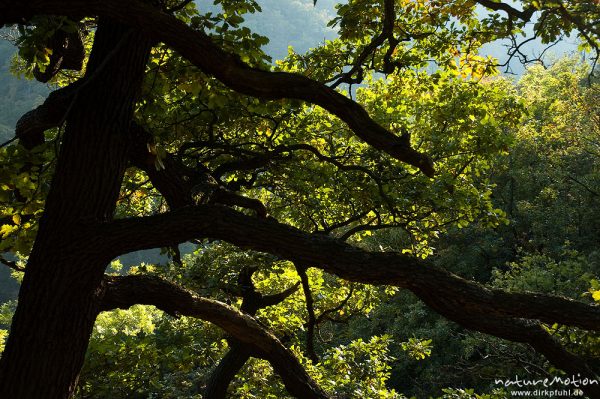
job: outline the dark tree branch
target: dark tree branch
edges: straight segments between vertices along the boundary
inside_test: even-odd
[[[243,301],[242,300],[241,310],[250,315],[254,316],[258,310],[263,309],[267,307],[276,305],[282,302],[298,290],[300,284],[298,283],[285,290],[275,294],[268,295],[264,295],[257,290],[252,280],[252,275],[259,269],[256,267],[245,267],[240,273],[238,277],[238,285],[240,289],[239,295],[242,297]]]
[[[442,314],[454,320],[459,312],[472,317],[487,315],[533,319],[552,324],[558,323],[600,332],[600,307],[561,297],[532,293],[510,293],[500,290],[487,288],[477,283],[464,279],[426,262],[401,253],[374,253],[365,251],[323,234],[308,234],[293,227],[282,224],[272,218],[262,219],[248,216],[226,207],[214,205],[205,205],[196,207],[187,207],[163,214],[140,218],[124,219],[89,227],[99,242],[98,249],[101,255],[111,259],[122,254],[137,250],[164,246],[174,241],[183,242],[194,238],[207,237],[224,240],[243,248],[270,253],[295,262],[313,265],[347,280],[371,284],[393,285],[409,289],[434,309],[451,307]]]
[[[186,241],[193,237],[208,237],[225,240],[241,247],[271,253],[299,264],[310,264],[348,280],[374,284],[389,284],[409,289],[434,310],[443,316],[467,328],[517,342],[528,343],[545,356],[556,366],[568,372],[575,372],[590,378],[597,378],[583,359],[566,351],[539,326],[538,322],[523,319],[533,319],[548,323],[559,323],[596,331],[600,330],[600,307],[586,304],[565,298],[533,293],[508,293],[500,290],[490,289],[408,256],[397,253],[369,253],[322,234],[307,234],[292,227],[281,224],[272,219],[260,219],[246,216],[229,208],[216,206],[203,206],[194,208],[189,207],[165,214],[142,218],[119,220],[103,225],[91,227],[103,240],[105,246],[97,246],[104,256],[111,257],[134,250],[160,246],[164,239]]]
[[[351,224],[359,221],[368,215],[370,211],[368,210],[356,214],[350,217],[345,220],[326,226],[323,230],[318,230],[314,233],[328,234],[336,230],[347,226]]]
[[[354,84],[360,84],[363,80],[363,64],[367,59],[379,47],[384,44],[386,40],[389,42],[390,49],[387,53],[391,54],[398,43],[393,34],[393,30],[395,19],[395,9],[394,4],[395,0],[384,0],[384,10],[383,27],[381,33],[372,39],[372,40],[360,53],[349,71],[340,74],[331,79],[334,83],[330,86],[334,88],[343,83]],[[386,73],[392,73],[393,67],[385,65]],[[386,53],[386,62],[389,58]]]
[[[383,230],[393,228],[404,227],[406,226],[398,223],[394,224],[389,224],[385,223],[381,224],[376,224],[374,225],[369,223],[367,224],[363,224],[355,226],[350,229],[343,234],[340,238],[341,240],[346,241],[355,234],[364,231],[372,231]]]
[[[393,134],[374,121],[359,104],[323,84],[301,75],[281,72],[270,72],[250,67],[237,57],[222,50],[203,32],[193,30],[184,23],[172,16],[136,0],[93,0],[89,1],[77,0],[40,0],[29,2],[13,0],[0,0],[0,23],[16,23],[35,14],[56,14],[58,9],[62,15],[79,17],[97,15],[104,16],[138,29],[158,40],[163,41],[207,74],[213,75],[230,88],[238,92],[260,98],[271,99],[291,98],[301,100],[321,106],[344,121],[358,137],[378,149],[401,161],[416,167],[431,178],[435,172],[430,158],[408,146],[406,142]]]
[[[521,11],[515,8],[508,4],[491,0],[476,0],[476,2],[489,9],[496,11],[503,11],[511,17],[520,19],[525,22],[529,22],[536,10],[534,7],[529,7]]]
[[[252,357],[252,352],[248,350],[245,346],[231,339],[230,346],[228,351],[221,359],[216,367],[212,372],[207,382],[206,387],[203,391],[206,398],[217,399],[227,399],[227,390],[231,382],[249,359]]]
[[[592,47],[598,52],[600,50],[598,41],[593,39],[590,35],[590,32],[592,27],[588,25],[579,17],[572,14],[560,1],[557,8],[558,14],[575,26],[581,35],[588,43]],[[594,32],[594,33],[598,34],[598,31]]]
[[[164,159],[157,159],[158,155],[153,151],[154,145],[152,135],[136,123],[132,123],[130,134],[131,139],[130,158],[134,165],[146,172],[154,185],[165,197],[171,209],[198,203],[200,201],[218,203],[252,209],[260,216],[265,217],[267,213],[266,209],[260,201],[236,194],[220,186],[212,177],[208,170],[187,167],[171,154],[165,153]],[[50,94],[44,103],[35,109],[27,113],[18,121],[16,133],[22,143],[26,148],[31,149],[44,142],[44,131],[60,125],[63,121],[77,93],[89,82],[91,78],[87,78]]]
[[[41,105],[33,110],[26,113],[17,121],[15,132],[21,143],[26,149],[31,149],[44,143],[44,132],[49,129],[60,126],[66,117],[67,111],[75,96],[79,89],[83,85],[84,79],[70,85],[52,92]]]
[[[269,306],[273,306],[278,304],[282,302],[297,291],[300,285],[298,282],[289,288],[279,293],[270,295],[263,295],[261,299],[260,306],[261,309]]]
[[[467,315],[463,315],[457,321],[465,327],[512,341],[529,344],[535,350],[543,355],[555,366],[562,369],[570,375],[598,381],[600,376],[594,372],[587,359],[569,352],[537,322],[533,322],[520,319],[501,317],[493,315],[483,315],[479,318],[472,318]],[[580,387],[590,398],[600,398],[600,386],[596,384]]]
[[[105,276],[101,289],[101,311],[109,310],[117,308],[128,308],[135,304],[153,305],[167,313],[199,318],[215,324],[224,330],[242,344],[253,354],[269,361],[282,379],[289,393],[299,398],[325,398],[329,397],[309,376],[290,350],[283,346],[280,341],[257,322],[254,318],[242,313],[231,307],[220,302],[200,297],[174,284],[160,278],[152,276],[132,275],[134,276]]]
[[[314,300],[312,294],[308,277],[306,272],[308,268],[298,263],[295,264],[297,272],[300,277],[305,299],[306,308],[308,316],[306,324],[307,328],[306,347],[308,356],[314,364],[319,363],[319,358],[316,353],[314,346],[314,335],[316,324],[316,318],[314,308]]]
[[[189,167],[167,151],[162,156],[153,151],[154,146],[152,135],[139,125],[133,122],[131,129],[132,144],[130,152],[130,159],[135,166],[146,172],[153,185],[165,198],[171,209],[202,203],[218,203],[226,205],[243,207],[255,211],[258,216],[267,217],[267,211],[265,207],[260,201],[237,194],[221,186],[212,176],[209,170],[198,164],[196,168]]]
[[[218,180],[225,173],[240,170],[250,170],[265,167],[276,160],[282,158],[284,154],[289,153],[290,154],[296,151],[305,151],[313,154],[319,161],[329,163],[335,166],[341,171],[362,173],[368,176],[377,186],[379,194],[386,204],[391,214],[395,215],[396,211],[393,202],[385,192],[384,187],[384,181],[374,172],[368,168],[360,165],[350,164],[345,164],[338,159],[341,157],[335,157],[324,155],[316,147],[304,143],[299,144],[277,146],[274,149],[262,154],[258,154],[253,157],[238,161],[227,162],[219,166],[215,169],[214,174]],[[334,229],[325,229],[326,232],[330,232]]]
[[[17,264],[17,262],[8,260],[4,256],[0,255],[0,263],[1,263],[10,268],[14,270],[19,272],[23,272],[25,271],[25,267],[22,267]]]
[[[166,12],[170,13],[174,13],[183,9],[194,0],[184,0],[179,4],[174,6],[168,9],[166,9]]]
[[[125,133],[132,117],[136,95],[139,91],[151,46],[150,41],[143,35],[135,33],[128,27],[100,18],[86,72],[86,77],[99,77],[81,92],[66,119],[66,124],[50,188],[46,197],[44,209],[19,293],[19,303],[12,319],[11,330],[0,363],[0,398],[41,398],[54,399],[71,397],[74,392],[96,316],[98,303],[96,295],[107,264],[106,260],[85,256],[86,249],[73,243],[85,237],[78,235],[78,227],[84,221],[112,219],[127,161]]]
[[[45,42],[41,44],[52,51],[50,55],[48,64],[43,72],[40,70],[39,66],[35,66],[33,72],[34,77],[40,82],[47,83],[62,70],[68,69],[72,70],[81,71],[85,57],[85,50],[83,40],[83,33],[78,26],[76,31],[68,32],[61,28],[64,22],[58,19],[52,19],[53,27],[52,33],[49,37],[45,38]]]
[[[46,99],[43,104],[23,115],[17,123],[15,132],[21,144],[27,149],[31,149],[44,143],[44,132],[49,129],[61,126],[66,120],[70,111],[73,106],[78,95],[83,89],[94,82],[102,73],[111,61],[126,44],[133,33],[130,29],[119,41],[115,47],[101,60],[99,64],[92,73],[85,76],[79,80],[65,87],[52,92]]]
[[[352,284],[349,289],[349,291],[347,295],[338,305],[333,308],[327,309],[322,312],[316,319],[316,323],[319,324],[327,318],[329,318],[329,315],[339,311],[345,306],[351,298],[353,294],[354,290],[354,284]]]
[[[592,189],[587,185],[571,175],[567,175],[566,177],[567,179],[572,181],[579,185],[583,188],[594,197],[596,197],[600,196],[600,194],[596,191]]]
[[[241,343],[233,338],[229,339],[230,347],[228,351],[210,375],[205,391],[206,398],[217,399],[225,399],[228,387],[230,383],[253,353]],[[257,291],[252,281],[252,275],[259,268],[253,267],[243,269],[238,276],[238,281],[243,299],[241,310],[253,317],[259,309],[278,304],[298,290],[299,283],[279,293],[267,296],[264,296]]]

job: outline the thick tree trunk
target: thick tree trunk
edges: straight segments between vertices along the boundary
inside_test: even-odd
[[[95,249],[94,225],[112,218],[127,161],[128,141],[128,129],[132,116],[135,97],[139,90],[150,46],[149,41],[127,28],[101,20],[97,33],[87,72],[87,82],[80,87],[71,107],[55,173],[36,241],[28,263],[10,333],[0,364],[0,398],[64,399],[73,395],[94,322],[99,310],[97,294],[108,259]]]

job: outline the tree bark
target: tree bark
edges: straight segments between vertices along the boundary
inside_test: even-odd
[[[150,47],[150,41],[128,28],[106,21],[100,21],[87,71],[86,82],[79,87],[66,120],[66,128],[55,172],[36,240],[30,256],[19,295],[18,307],[13,318],[11,330],[0,364],[0,397],[13,399],[28,398],[68,398],[73,394],[95,320],[99,310],[98,292],[103,276],[103,272],[110,258],[98,252],[96,244],[89,239],[93,230],[90,226],[112,219],[127,160],[128,139],[127,134],[136,96],[139,91]]]

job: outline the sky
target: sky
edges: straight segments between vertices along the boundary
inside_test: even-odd
[[[287,46],[291,44],[297,52],[302,53],[315,46],[327,39],[334,39],[336,35],[336,29],[327,27],[327,23],[336,16],[335,4],[340,0],[318,0],[315,6],[312,0],[257,0],[263,11],[246,17],[247,26],[254,31],[270,38],[272,42],[264,49],[274,59],[282,59],[287,53]],[[563,55],[577,53],[577,40],[573,38],[567,38],[546,52],[546,58],[549,62]],[[494,56],[503,64],[508,59],[507,50],[508,41],[499,41],[485,45],[482,49],[482,53]],[[523,52],[529,56],[538,56],[546,48],[539,40],[530,43],[523,47]],[[513,74],[521,75],[526,68],[515,58],[510,64],[510,70]],[[295,21],[303,20],[302,26],[286,23],[289,17]],[[197,4],[202,9],[211,0],[197,0]],[[531,33],[535,18],[528,25],[528,33]],[[487,12],[481,6],[478,10],[479,15],[483,15]]]

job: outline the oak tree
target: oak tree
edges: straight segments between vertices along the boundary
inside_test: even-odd
[[[432,310],[468,329],[529,345],[563,372],[598,380],[597,370],[590,360],[564,348],[547,327],[557,324],[595,332],[600,331],[600,309],[588,303],[556,296],[491,288],[456,275],[430,262],[431,241],[450,226],[464,227],[475,220],[493,226],[503,223],[505,214],[492,206],[490,183],[484,178],[493,157],[507,149],[506,131],[519,123],[522,109],[505,80],[490,78],[500,66],[494,59],[477,53],[482,44],[509,37],[510,55],[527,61],[519,38],[528,22],[535,21],[533,35],[547,45],[573,32],[581,38],[583,49],[598,53],[598,2],[522,1],[515,5],[493,1],[351,1],[338,5],[338,17],[332,21],[340,36],[304,54],[292,53],[274,66],[260,49],[266,39],[243,27],[243,14],[261,9],[255,1],[220,0],[220,13],[200,11],[192,2],[124,0],[0,0],[0,25],[18,25],[22,69],[39,80],[58,85],[42,105],[22,116],[16,127],[16,142],[3,147],[2,250],[26,256],[26,267],[6,259],[4,263],[24,272],[17,306],[0,363],[0,396],[12,398],[68,398],[74,394],[94,324],[100,312],[140,304],[153,305],[170,314],[206,319],[230,335],[230,348],[208,388],[209,395],[223,395],[231,378],[250,357],[266,359],[282,379],[289,394],[303,398],[336,397],[336,387],[321,387],[282,339],[253,317],[259,309],[276,304],[302,288],[308,308],[306,356],[316,363],[320,358],[312,342],[316,324],[355,294],[350,287],[327,309],[317,309],[311,290],[311,268],[329,274],[334,281],[396,287],[411,291]],[[104,274],[112,259],[137,250],[161,247],[171,251],[175,270],[182,262],[177,245],[191,240],[203,251],[217,255],[222,242],[234,245],[238,253],[264,254],[281,271],[295,269],[300,282],[263,294],[254,285],[252,267],[239,270],[241,309],[198,294],[187,280],[142,271],[124,276]],[[385,231],[398,232],[394,246],[369,245],[369,235]],[[591,397],[600,397],[600,386],[581,387]],[[214,264],[228,260],[222,252]]]

